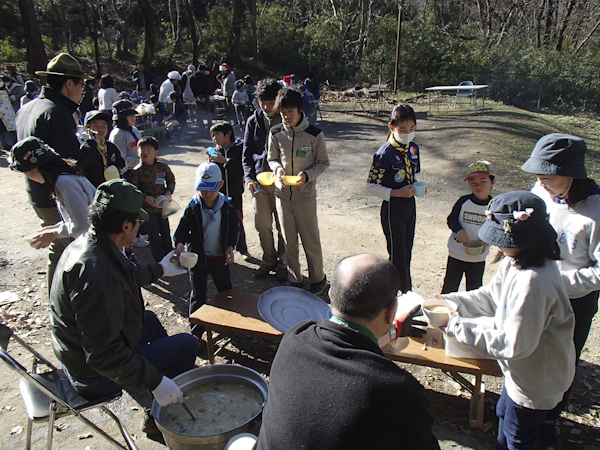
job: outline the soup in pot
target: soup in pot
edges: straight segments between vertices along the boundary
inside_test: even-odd
[[[434,313],[449,313],[451,312],[451,308],[447,307],[448,306],[437,305],[434,305],[430,306],[424,307],[428,310]]]
[[[195,387],[186,392],[184,396],[185,403],[195,416],[195,422],[184,409],[182,405],[177,404],[166,407],[161,410],[159,423],[164,427],[175,433],[196,436],[207,436],[219,434],[238,428],[252,419],[261,411],[263,399],[255,390],[247,386],[235,383],[210,383]]]

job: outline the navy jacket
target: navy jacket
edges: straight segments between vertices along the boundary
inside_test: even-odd
[[[201,263],[203,268],[206,264],[207,259],[204,249],[204,238],[201,208],[201,205],[197,203],[195,199],[192,199],[185,209],[181,217],[180,222],[175,232],[174,237],[175,245],[180,243],[184,244],[188,244],[188,251],[198,254],[199,258],[197,268]],[[239,221],[238,216],[229,200],[226,200],[221,210],[221,245],[223,252],[229,247],[235,247],[238,239],[239,229]]]
[[[246,183],[252,181],[256,182],[256,175],[262,172],[267,172],[271,171],[268,164],[266,143],[268,142],[268,132],[265,123],[263,111],[259,109],[254,112],[247,121],[245,131],[243,144],[242,163],[244,176]]]

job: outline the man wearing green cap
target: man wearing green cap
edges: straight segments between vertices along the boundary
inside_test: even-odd
[[[71,158],[77,161],[79,167],[83,168],[92,156],[87,152],[81,152],[79,143],[76,136],[76,124],[73,118],[73,114],[77,108],[82,95],[83,83],[85,77],[79,63],[70,54],[62,53],[53,58],[48,64],[46,71],[37,71],[36,75],[46,75],[48,84],[43,87],[39,96],[25,105],[18,112],[16,118],[17,141],[33,136],[38,137],[64,158]],[[30,202],[41,221],[42,227],[58,223],[61,219],[52,195],[52,191],[48,185],[26,180],[26,187]],[[56,265],[63,250],[69,243],[69,239],[57,239],[50,245],[47,275],[47,283],[49,290]]]
[[[168,336],[155,314],[145,310],[140,286],[149,284],[161,277],[183,274],[185,270],[169,261],[174,251],[165,256],[160,263],[144,263],[136,265],[124,256],[121,249],[133,241],[141,224],[148,219],[148,213],[142,209],[143,195],[136,187],[121,179],[114,179],[98,186],[95,198],[89,209],[90,229],[68,246],[57,264],[55,281],[51,287],[50,301],[53,348],[56,356],[63,365],[72,385],[82,396],[91,399],[119,392],[123,389],[134,391],[149,390],[161,406],[183,402],[183,394],[171,378],[192,368],[198,351],[198,340],[190,334]],[[150,433],[151,416],[146,416],[146,432]]]

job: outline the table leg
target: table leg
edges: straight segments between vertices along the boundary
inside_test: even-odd
[[[437,111],[439,115],[440,96],[440,92],[438,89],[437,94]]]
[[[482,92],[482,112],[485,112],[485,89],[483,89]]]
[[[474,91],[475,95],[474,96],[474,115],[478,114],[477,113],[477,92],[479,91],[475,90]]]
[[[429,110],[428,114],[431,115],[431,91],[429,91],[428,94],[428,100]]]
[[[214,341],[212,329],[206,327],[207,337],[207,343],[208,351],[209,363],[214,365],[215,361],[214,346]]]
[[[475,383],[471,398],[470,410],[470,414],[469,425],[473,428],[479,429],[483,428],[484,414],[485,386],[482,382],[482,375],[478,374],[480,375],[475,375]]]

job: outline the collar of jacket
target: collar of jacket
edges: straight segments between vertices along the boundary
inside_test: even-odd
[[[70,113],[73,113],[79,105],[68,98],[58,91],[48,86],[43,86],[40,94],[38,98],[46,98],[54,103],[62,105],[68,109]]]
[[[133,266],[129,260],[110,238],[107,233],[99,229],[95,228],[95,226],[91,225],[88,233],[99,243],[101,247],[105,249],[109,255],[113,257],[116,261],[122,268],[127,269]]]
[[[307,119],[305,114],[302,111],[302,118],[297,126],[291,126],[287,125],[282,119],[282,124],[284,128],[288,131],[293,131],[296,133],[306,130],[309,126],[310,125]]]

